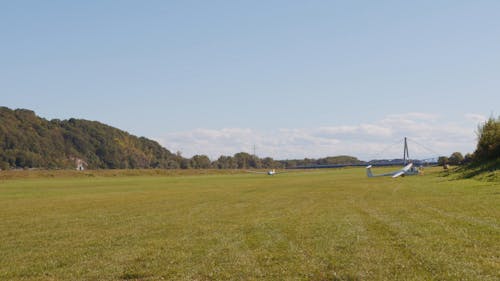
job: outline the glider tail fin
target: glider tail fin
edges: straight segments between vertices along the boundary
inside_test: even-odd
[[[367,176],[370,177],[374,177],[371,170],[372,165],[370,165],[366,167]]]

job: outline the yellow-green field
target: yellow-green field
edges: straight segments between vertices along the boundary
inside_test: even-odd
[[[500,183],[469,180],[451,180],[440,175],[438,170],[427,171],[425,176],[398,178],[366,178],[364,168],[302,171],[270,176],[242,173],[214,174],[158,173],[86,174],[76,177],[41,172],[33,176],[0,176],[0,280],[322,280],[500,280]]]

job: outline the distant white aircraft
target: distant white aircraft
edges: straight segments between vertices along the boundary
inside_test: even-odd
[[[266,174],[271,176],[277,174],[286,173],[284,172],[276,172],[275,169],[273,169],[266,172],[254,171],[247,171],[247,172],[259,174]]]
[[[417,168],[416,170],[414,166],[413,168],[413,163],[410,163],[406,165],[406,166],[399,170],[388,173],[374,175],[371,170],[372,165],[370,165],[366,167],[367,171],[367,176],[369,177],[373,177],[390,176],[393,178],[398,178],[396,177],[402,176],[417,175],[419,172]]]

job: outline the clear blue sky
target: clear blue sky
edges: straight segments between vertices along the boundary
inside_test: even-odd
[[[74,117],[100,121],[141,136],[154,138],[171,150],[180,150],[188,156],[198,153],[208,154],[213,158],[219,155],[249,150],[256,143],[259,155],[280,158],[350,154],[363,158],[371,157],[367,144],[374,144],[372,151],[407,134],[434,147],[443,154],[455,151],[469,152],[474,149],[474,131],[481,118],[500,114],[500,1],[4,1],[0,8],[0,105],[16,108],[27,108],[48,119]],[[442,133],[451,127],[464,139],[447,140]]]

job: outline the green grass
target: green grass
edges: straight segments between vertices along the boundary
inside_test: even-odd
[[[272,177],[252,174],[152,175],[144,176],[32,177],[24,179],[0,179],[0,280],[316,280],[500,280],[500,183],[476,181],[472,179],[453,180],[439,176],[437,169],[422,176],[399,178],[366,178],[364,169],[323,170],[283,174]]]

